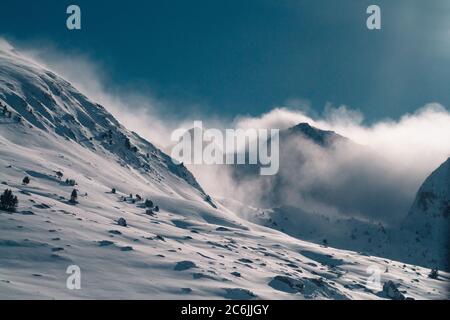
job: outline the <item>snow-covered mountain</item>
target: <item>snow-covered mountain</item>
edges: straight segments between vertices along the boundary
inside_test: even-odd
[[[408,216],[408,220],[412,220],[416,222],[428,222],[435,224],[444,221],[448,221],[450,214],[450,158],[449,158],[427,178],[417,193],[414,203]]]
[[[424,260],[429,260],[434,261],[438,265],[444,265],[445,269],[450,269],[450,158],[437,169],[428,177],[420,188],[410,211],[404,222],[404,228],[414,233],[414,242],[419,243],[423,243],[422,249],[420,253]]]
[[[11,50],[2,51],[2,59],[0,63],[0,86],[1,98],[9,113],[6,122],[18,122],[23,132],[31,135],[42,134],[38,129],[58,138],[62,138],[69,142],[76,143],[98,153],[110,156],[121,165],[132,168],[141,174],[161,183],[156,184],[160,188],[169,190],[171,184],[165,181],[185,183],[192,185],[199,196],[205,196],[203,191],[191,173],[182,166],[175,165],[168,156],[137,134],[126,129],[102,106],[92,101],[71,86],[68,82],[24,57]],[[177,193],[177,189],[169,191]]]
[[[400,297],[391,293],[393,285],[399,289],[400,296],[418,299],[448,299],[449,274],[441,271],[437,279],[428,278],[429,269],[381,258],[333,248],[299,240],[276,230],[250,222],[236,214],[235,209],[210,200],[192,174],[184,167],[173,163],[170,158],[150,143],[124,128],[106,109],[88,98],[61,77],[5,46],[0,51],[0,193],[9,188],[20,201],[15,212],[0,211],[0,298],[12,299],[33,298],[87,298],[258,299],[378,299]],[[73,264],[81,268],[81,290],[68,290],[66,269]],[[375,270],[380,272],[381,284],[366,283]],[[69,200],[75,188],[78,195],[76,202]],[[151,199],[153,205],[145,204],[144,199]]]

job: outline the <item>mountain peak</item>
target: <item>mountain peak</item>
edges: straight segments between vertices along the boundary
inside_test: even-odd
[[[22,57],[13,51],[6,51],[8,43],[0,40],[0,122],[3,126],[4,135],[23,144],[31,141],[24,138],[20,141],[18,131],[25,135],[34,136],[37,132],[48,137],[48,141],[53,141],[54,138],[77,144],[89,150],[94,153],[102,155],[125,167],[141,172],[141,176],[160,187],[170,189],[169,180],[182,181],[194,188],[193,192],[204,198],[204,191],[190,172],[184,167],[176,165],[169,156],[157,148],[153,144],[128,130],[110,113],[101,105],[90,99],[64,79],[26,57]],[[178,185],[174,185],[174,189],[178,189]]]
[[[308,123],[304,122],[305,123],[300,123],[284,131],[284,134],[291,137],[293,136],[300,135],[322,146],[327,146],[331,143],[337,140],[346,139],[342,136],[338,134],[333,131],[322,130],[312,126]]]

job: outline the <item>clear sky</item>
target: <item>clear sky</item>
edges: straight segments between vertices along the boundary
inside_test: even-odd
[[[429,102],[438,102],[449,108],[450,102],[450,1],[446,0],[357,0],[343,0],[335,1],[313,0],[165,0],[156,1],[46,0],[34,1],[0,0],[0,34],[20,45],[50,43],[63,51],[85,53],[106,66],[110,86],[130,86],[143,90],[150,88],[155,96],[170,102],[168,112],[190,112],[184,106],[196,104],[207,114],[230,116],[238,113],[256,115],[295,99],[310,101],[312,109],[320,113],[327,102],[337,105],[343,104],[362,111],[369,122],[388,117],[396,118],[407,112],[411,112]],[[66,27],[66,9],[69,4],[79,4],[82,12],[82,31],[68,31]],[[366,8],[371,4],[379,4],[382,15],[382,31],[369,31],[366,27]]]

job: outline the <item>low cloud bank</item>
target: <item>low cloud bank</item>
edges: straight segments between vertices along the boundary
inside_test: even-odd
[[[305,112],[292,110],[285,108],[276,108],[270,112],[257,117],[238,117],[234,122],[235,127],[248,128],[275,128],[286,129],[304,122],[323,130],[330,130],[350,139],[353,143],[336,143],[330,148],[322,148],[301,137],[286,139],[280,142],[281,155],[279,176],[275,179],[251,178],[244,181],[240,179],[230,179],[230,175],[220,181],[229,181],[230,185],[221,184],[226,191],[221,195],[264,205],[293,205],[312,212],[358,216],[372,220],[395,222],[402,219],[408,212],[417,190],[426,177],[450,156],[450,113],[440,104],[429,104],[413,113],[405,115],[397,120],[386,120],[367,125],[363,124],[363,115],[359,112],[343,106],[338,108],[327,108],[322,117],[309,117]],[[201,180],[206,186],[215,184],[206,176],[201,176]],[[221,173],[216,170],[215,182]]]
[[[276,108],[270,112],[258,117],[251,118],[247,117],[239,117],[235,122],[236,126],[241,127],[288,128],[302,122],[306,122],[322,130],[330,130],[348,138],[357,143],[365,146],[392,163],[390,164],[402,170],[410,171],[410,175],[417,176],[418,180],[423,180],[424,176],[436,168],[450,156],[450,113],[446,108],[436,103],[431,103],[410,114],[406,114],[397,120],[389,119],[376,122],[370,125],[363,125],[364,118],[361,112],[343,106],[336,108],[326,108],[323,116],[319,118],[313,118],[302,112],[290,110],[286,108]]]

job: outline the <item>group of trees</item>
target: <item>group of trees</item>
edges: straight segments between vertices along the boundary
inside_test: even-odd
[[[14,196],[11,190],[7,189],[0,196],[0,210],[11,212],[15,212],[18,205],[18,200],[17,196]],[[73,204],[77,203],[78,196],[76,188],[71,193],[70,201],[69,202]],[[25,176],[22,181],[22,185],[28,185],[31,181],[29,177]],[[67,179],[66,183],[70,185],[76,185],[75,180],[71,180]],[[59,170],[56,174],[59,179],[61,179],[63,175]]]
[[[76,185],[76,181],[73,179],[66,179],[65,183],[70,186],[74,186]]]
[[[431,270],[428,276],[429,276],[429,278],[433,279],[437,279],[439,276],[439,272],[437,268],[435,268],[431,269]]]
[[[18,199],[16,195],[15,197],[10,189],[6,189],[0,197],[0,210],[11,212],[15,212],[18,205]],[[151,214],[155,212],[159,212],[159,207],[154,204],[152,200],[147,199],[143,202],[146,209],[146,213]],[[78,204],[78,191],[74,188],[70,197],[69,203],[74,204]],[[136,194],[136,198],[134,199],[132,194],[130,194],[130,198],[135,202],[138,201],[140,202],[144,200],[140,195]],[[22,181],[23,185],[28,185],[31,181],[27,175]],[[56,174],[59,179],[63,177],[62,173],[58,171]],[[66,184],[69,181],[71,185],[75,185],[75,180],[66,180]],[[112,187],[112,193],[114,194],[116,193],[116,189]],[[123,199],[126,200],[126,198]]]
[[[10,212],[15,212],[18,205],[18,200],[17,196],[13,195],[12,190],[8,189],[6,189],[0,196],[0,210]],[[30,179],[27,175],[23,180],[22,182],[25,186],[26,185],[30,183]]]
[[[8,189],[6,189],[0,196],[0,210],[10,212],[15,212],[17,208],[18,204],[18,200],[17,196],[13,195],[12,190]],[[77,204],[78,194],[76,189],[73,189],[69,202],[72,204]]]
[[[152,200],[148,199],[146,199],[144,203],[144,205],[146,209],[146,214],[151,215],[153,215],[155,212],[159,212],[159,206],[155,205],[154,204]]]
[[[6,189],[0,197],[0,210],[11,212],[15,212],[18,205],[18,199],[16,195],[15,197],[10,189]],[[137,193],[134,199],[132,194],[128,195],[133,202],[143,202],[147,213],[152,215],[156,212],[159,212],[159,206],[155,205],[153,201],[149,199],[142,200],[144,199]],[[77,189],[73,189],[71,193],[69,203],[74,204],[78,204],[78,193]],[[25,176],[22,181],[22,185],[26,185],[30,184],[31,180],[28,176]],[[64,175],[61,171],[55,171],[56,177],[61,181]],[[66,184],[73,186],[77,185],[76,184],[75,180],[71,179],[66,179]],[[116,188],[112,188],[111,193],[116,194],[117,191]],[[123,200],[126,201],[126,197],[122,197]]]
[[[66,178],[65,183],[70,186],[75,186],[77,184],[76,181],[77,180]],[[64,176],[64,174],[60,171],[54,171],[56,175],[56,177],[61,181]]]
[[[155,205],[153,201],[149,199],[142,200],[144,199],[138,194],[136,194],[134,198],[132,193],[128,196],[130,197],[122,196],[119,198],[124,202],[129,201],[134,204],[134,203],[139,202],[143,202],[147,214],[152,214],[155,212],[159,212],[159,206]],[[116,188],[112,188],[111,194],[116,194],[117,191]]]
[[[70,197],[69,203],[73,204],[77,204],[78,197],[78,193],[76,189],[73,189],[73,190]],[[68,179],[68,177],[65,181],[66,184],[70,186],[74,186],[77,185],[76,181],[73,179]],[[64,175],[61,171],[55,171],[56,177],[61,181]]]
[[[149,199],[146,199],[144,203],[145,207],[148,208],[152,209],[154,212],[158,212],[159,211],[159,207],[156,205],[154,205],[153,201]]]

